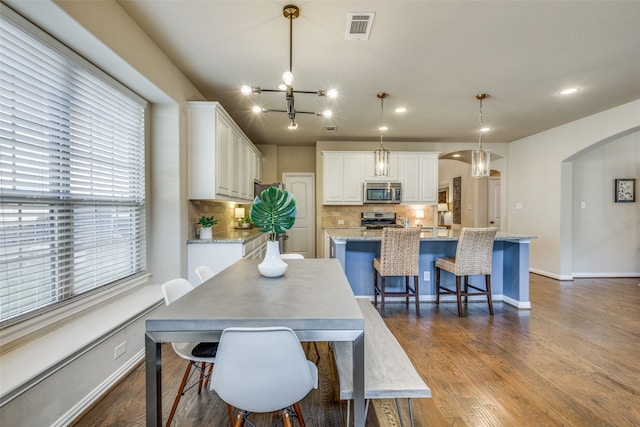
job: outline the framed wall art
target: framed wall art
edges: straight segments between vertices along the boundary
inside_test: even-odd
[[[615,179],[615,190],[614,188],[615,196],[615,203],[624,202],[635,202],[635,179]]]
[[[452,197],[453,211],[453,224],[461,224],[461,177],[453,177],[453,193]]]

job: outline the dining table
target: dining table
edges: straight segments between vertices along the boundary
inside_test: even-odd
[[[161,379],[162,359],[161,344],[165,342],[217,342],[223,330],[230,327],[287,327],[292,329],[301,341],[351,342],[353,350],[354,426],[364,427],[366,418],[364,395],[364,318],[340,262],[336,259],[309,259],[287,260],[288,267],[284,275],[279,277],[263,277],[258,270],[259,260],[239,260],[168,306],[160,307],[149,315],[145,323],[146,419],[147,426],[162,426],[162,383]]]

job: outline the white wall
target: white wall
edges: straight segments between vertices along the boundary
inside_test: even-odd
[[[640,126],[640,99],[514,142],[509,145],[506,207],[509,232],[538,235],[538,239],[532,241],[530,255],[531,271],[562,279],[571,279],[573,274],[571,231],[572,175],[564,162],[585,149],[617,135],[622,134]],[[637,267],[630,265],[615,267],[631,275],[638,274]],[[611,235],[608,239],[613,247],[618,247],[624,236]],[[638,235],[640,231],[637,224],[625,233]],[[636,161],[635,178],[639,178]],[[516,204],[521,204],[522,209],[516,209]]]
[[[640,272],[640,204],[640,197],[636,203],[614,203],[614,183],[616,178],[638,178],[640,174],[640,130],[621,136],[575,156],[572,169],[573,194],[571,207],[572,227],[572,273],[574,277],[579,276],[620,276],[627,275],[631,272]],[[640,196],[636,189],[636,197]]]

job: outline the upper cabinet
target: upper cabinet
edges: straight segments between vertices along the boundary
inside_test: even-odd
[[[390,159],[389,176],[380,177],[374,174],[374,157],[373,152],[363,152],[323,151],[324,176],[323,204],[363,205],[363,181],[398,181],[402,183],[402,203],[411,204],[432,204],[437,203],[438,176],[438,152],[405,152],[399,151],[390,153]]]
[[[261,154],[241,130],[233,121],[218,102],[187,102],[188,122],[188,171],[189,199],[202,200],[210,200],[251,201],[253,197],[253,186],[254,180],[260,180],[261,169],[260,164]]]
[[[437,203],[438,175],[438,153],[432,152],[398,152],[399,179],[402,184],[402,203],[413,204],[430,204]]]
[[[323,183],[324,199],[323,197],[324,204],[341,204],[354,205],[363,204],[363,174],[364,158],[362,152],[342,152],[334,151],[332,152],[323,152],[324,170],[324,179]]]
[[[379,176],[375,175],[375,158],[373,151],[369,152],[362,152],[364,160],[364,181],[398,181],[398,152],[391,152],[389,155],[389,176]]]

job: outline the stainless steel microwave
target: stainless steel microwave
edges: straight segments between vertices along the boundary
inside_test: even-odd
[[[365,204],[397,204],[401,203],[401,183],[397,182],[384,182],[373,181],[369,182],[365,182],[364,187],[363,200]]]

